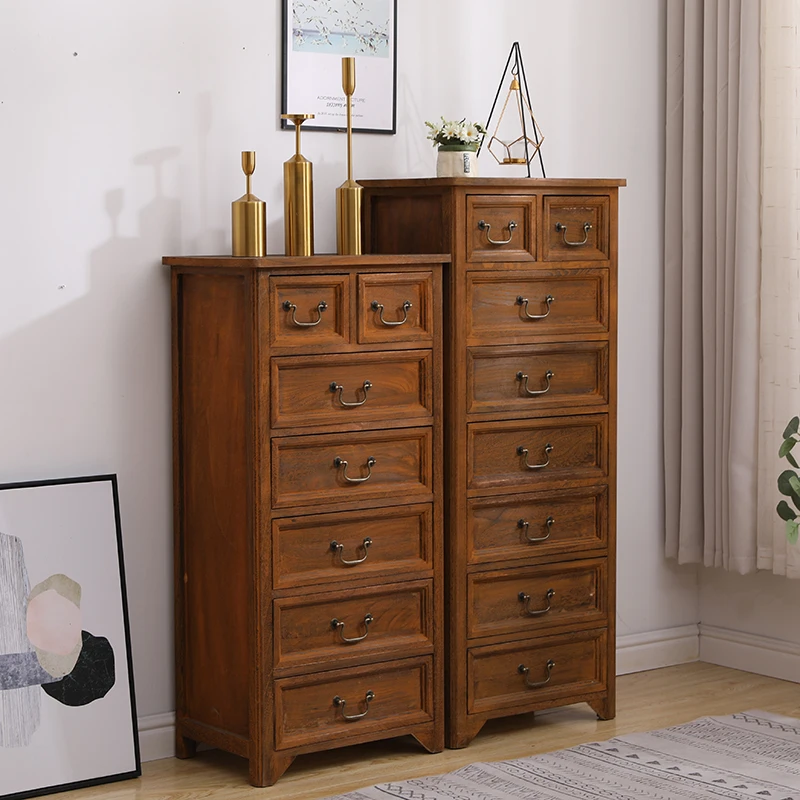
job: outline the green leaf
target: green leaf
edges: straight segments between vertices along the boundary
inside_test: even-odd
[[[781,500],[775,509],[782,520],[788,521],[796,520],[797,515],[786,502],[786,501]]]
[[[800,466],[795,458],[791,453],[787,453],[786,457],[790,464],[796,468],[800,469]]]
[[[797,474],[792,470],[786,470],[778,476],[777,484],[779,492],[783,495],[791,497],[794,493],[793,489],[790,482],[791,478],[797,478]]]
[[[783,438],[786,439],[790,438],[793,435],[798,433],[798,429],[800,429],[800,417],[796,416],[791,419],[783,433]]]
[[[794,438],[788,438],[783,441],[780,447],[779,452],[779,457],[785,457],[793,449],[797,442]]]
[[[800,523],[793,521],[786,521],[786,533],[789,543],[793,545],[797,544],[799,537]]]

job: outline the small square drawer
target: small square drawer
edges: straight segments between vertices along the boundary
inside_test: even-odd
[[[605,196],[584,196],[566,197],[544,196],[544,213],[543,260],[548,261],[608,260],[610,256],[609,229],[609,198]]]
[[[605,548],[608,540],[608,487],[600,486],[471,500],[468,504],[467,535],[468,563],[472,565],[494,562],[560,556]]]
[[[433,601],[431,580],[425,580],[368,588],[343,590],[336,593],[314,594],[274,600],[274,627],[275,668],[282,671],[316,664],[326,669],[359,659],[395,658],[432,652]]]
[[[345,512],[275,519],[272,524],[273,568],[274,586],[279,589],[302,586],[315,586],[364,579],[372,579],[398,572],[417,572],[430,574],[432,563],[433,512],[430,504]]]
[[[607,592],[607,563],[605,559],[590,560],[469,575],[468,596],[468,638],[476,638],[506,634],[536,633],[555,626],[576,625],[586,626],[604,622],[606,618],[605,600]]]
[[[328,276],[278,276],[268,278],[269,295],[268,310],[271,346],[276,347],[309,348],[339,346],[349,344],[351,340],[350,323],[351,298],[349,276],[344,275]]]
[[[467,197],[467,260],[484,262],[491,261],[529,261],[536,259],[536,196],[487,196],[473,195]]]
[[[519,712],[544,707],[564,698],[605,691],[607,684],[607,629],[600,629],[543,638],[528,642],[517,642],[473,648],[468,651],[468,713],[477,713],[512,707]]]
[[[357,316],[358,342],[362,344],[403,342],[415,342],[431,344],[433,336],[433,281],[431,272],[358,274],[358,312]]]
[[[604,414],[504,422],[476,423],[468,425],[468,489],[473,494],[495,489],[506,490],[543,488],[568,481],[588,480],[603,481],[608,477],[608,417]]]
[[[362,741],[372,738],[385,738],[393,730],[433,722],[433,662],[431,656],[384,663],[374,666],[326,671],[317,674],[275,681],[275,701],[276,749],[282,749],[323,742],[341,741],[345,745],[349,738],[358,737]]]
[[[430,350],[397,350],[388,352],[296,357],[292,356],[273,358],[271,362],[272,428],[313,426],[323,424],[343,425],[377,420],[430,419],[433,411],[432,355]]]
[[[482,413],[512,411],[526,414],[555,408],[595,406],[608,403],[608,375],[609,363],[607,342],[583,342],[577,343],[474,348],[468,349],[468,386],[467,413]]]

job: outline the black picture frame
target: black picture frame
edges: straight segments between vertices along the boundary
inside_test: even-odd
[[[101,767],[96,774],[73,780],[44,779],[46,784],[4,793],[4,771],[9,781],[8,767],[3,768],[2,756],[4,751],[20,753],[26,747],[0,748],[0,800],[20,800],[141,777],[141,757],[138,730],[126,578],[124,561],[118,483],[116,474],[97,475],[7,483],[0,484],[0,537],[16,540],[15,548],[19,554],[26,583],[30,572],[30,584],[34,582],[36,575],[27,564],[30,555],[41,549],[47,552],[45,543],[34,541],[37,536],[30,534],[36,523],[31,523],[30,529],[24,524],[25,506],[51,501],[54,515],[69,508],[71,504],[47,494],[49,489],[107,484],[108,497],[103,502],[110,502],[111,506],[102,509],[105,519],[97,522],[98,531],[87,535],[87,542],[79,543],[70,539],[69,544],[77,554],[79,544],[90,544],[89,535],[97,538],[110,532],[105,527],[114,529],[113,541],[105,541],[99,555],[116,556],[116,561],[104,581],[119,588],[119,597],[88,597],[84,587],[78,586],[81,594],[79,607],[86,603],[103,604],[103,614],[114,617],[113,630],[81,631],[82,654],[88,650],[90,641],[100,642],[99,648],[105,647],[112,653],[113,675],[113,684],[93,700],[69,698],[69,692],[80,685],[76,674],[81,664],[80,655],[71,675],[51,684],[47,694],[59,701],[49,700],[51,704],[77,707],[75,716],[80,717],[81,706],[87,706],[96,701],[102,702],[111,695],[111,689],[118,685],[120,690],[114,697],[114,705],[108,722],[115,731],[97,731],[95,736],[116,735],[120,737],[119,752],[114,752],[114,763],[125,764],[121,769],[116,766],[104,773]],[[103,487],[98,485],[96,493],[88,492],[89,503],[100,503]],[[36,497],[30,496],[20,503],[13,493],[36,492]],[[121,644],[120,639],[124,639],[124,658],[121,652],[115,653],[112,643]],[[127,678],[127,686],[119,680],[122,664]],[[96,689],[98,680],[95,675],[91,681],[92,692],[103,691]],[[4,533],[8,518],[16,522],[11,524],[12,532]],[[56,733],[65,738],[71,732],[58,729]],[[93,510],[88,504],[85,513],[88,520]],[[65,520],[62,528],[71,532],[70,523]],[[92,771],[93,767],[82,765],[83,771]],[[96,658],[99,650],[92,650],[92,659]],[[40,689],[44,687],[31,684],[30,688]],[[25,604],[27,609],[31,601],[30,595]],[[79,726],[76,721],[74,725],[76,736]],[[75,494],[74,498],[78,503],[81,499]],[[79,527],[80,521],[76,519],[75,526]],[[4,618],[0,612],[0,624]],[[68,768],[63,766],[62,771],[67,772]],[[13,777],[19,783],[19,775]],[[66,544],[61,542],[62,551]],[[15,562],[6,560],[7,564]]]
[[[338,102],[346,99],[338,77],[338,89],[330,82],[342,74],[338,66],[335,71],[323,68],[317,70],[312,68],[307,75],[308,80],[326,80],[326,85],[320,87],[323,94],[310,103],[306,101],[299,104],[304,107],[294,107],[297,103],[291,88],[297,59],[290,47],[290,21],[294,0],[282,0],[282,69],[281,114],[294,113],[315,113],[315,120],[303,124],[303,130],[343,132],[347,125],[339,115]],[[358,125],[358,103],[363,102],[368,110],[371,103],[380,104],[386,101],[374,99],[380,95],[372,86],[364,87],[364,70],[358,68],[366,58],[356,53],[356,92],[354,96],[354,132],[394,135],[397,129],[397,22],[398,0],[387,0],[392,13],[388,28],[390,54],[387,59],[391,69],[391,77],[370,75],[370,79],[378,80],[381,89],[390,89],[391,109],[381,107],[381,112],[375,114],[374,118],[381,120],[382,124]],[[350,0],[326,0],[326,7],[343,5]],[[281,128],[294,130],[294,125],[286,120],[280,119]],[[322,0],[304,0],[304,5],[309,6]],[[329,123],[321,121],[329,114],[335,114]],[[369,93],[368,97],[359,96],[359,88]],[[331,59],[330,55],[321,54],[319,59]],[[336,55],[341,56],[345,51],[337,51]],[[334,106],[330,111],[325,105]]]

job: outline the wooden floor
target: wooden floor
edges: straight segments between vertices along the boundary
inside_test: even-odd
[[[800,685],[701,663],[695,663],[619,677],[617,719],[600,723],[586,704],[529,715],[523,715],[490,722],[468,748],[433,755],[424,753],[410,738],[352,747],[299,757],[274,787],[255,790],[247,784],[247,766],[245,760],[215,751],[205,752],[188,761],[170,759],[144,764],[142,779],[59,795],[67,800],[102,797],[106,800],[189,800],[195,798],[289,800],[312,800],[385,781],[448,772],[475,761],[493,761],[528,756],[630,732],[650,730],[687,722],[699,716],[727,714],[754,708],[800,718]]]

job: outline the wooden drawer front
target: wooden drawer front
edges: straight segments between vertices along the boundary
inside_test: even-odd
[[[275,588],[310,586],[374,577],[388,573],[429,572],[432,568],[432,506],[425,504],[367,511],[315,515],[274,520],[272,524],[273,578]]]
[[[433,334],[433,287],[432,272],[412,273],[360,274],[358,278],[358,341],[362,344],[404,342],[432,343]]]
[[[506,196],[468,196],[467,201],[467,260],[472,261],[529,261],[536,259],[536,199],[533,195],[528,197]]]
[[[271,363],[272,421],[273,428],[294,427],[357,422],[387,419],[431,418],[433,406],[432,355],[430,351],[409,350],[378,353],[273,358]]]
[[[558,261],[608,260],[610,256],[609,243],[609,198],[605,196],[546,197],[544,199],[544,217],[543,260]]]
[[[273,507],[281,507],[350,502],[387,498],[412,498],[428,500],[432,492],[432,432],[430,428],[409,428],[411,429],[278,438],[272,440],[272,467]],[[371,458],[375,463],[369,467]]]
[[[276,749],[282,749],[340,739],[344,745],[350,737],[365,737],[386,738],[387,732],[433,721],[433,667],[431,657],[385,663],[370,667],[325,672],[314,675],[275,681],[276,725]],[[359,719],[348,721],[342,715],[354,716],[366,711],[366,715]],[[368,706],[364,699],[369,691],[374,695]],[[334,703],[334,697],[345,701],[345,705]]]
[[[475,638],[512,633],[536,632],[557,626],[576,624],[588,625],[603,622],[606,616],[605,599],[607,582],[605,558],[596,560],[475,574],[469,577],[468,594],[469,598],[468,637]]]
[[[500,339],[507,342],[528,337],[559,334],[606,334],[609,329],[609,274],[607,269],[586,268],[560,272],[548,271],[512,273],[467,273],[467,337],[473,341]],[[547,297],[552,298],[548,306]]]
[[[351,343],[350,314],[351,304],[349,275],[269,277],[269,316],[271,346],[276,347],[311,348],[321,346],[332,347]],[[322,311],[319,304],[324,304]]]
[[[477,423],[468,426],[468,489],[474,490],[499,488],[513,489],[585,479],[603,480],[608,475],[608,427],[606,415],[587,415],[524,421]]]
[[[607,342],[585,342],[585,343],[473,348],[468,349],[468,382],[467,413],[511,411],[525,413],[557,407],[603,405],[608,403],[608,384],[609,347]]]
[[[275,648],[275,668],[286,669],[323,662],[326,669],[340,661],[379,656],[399,658],[406,654],[415,655],[432,651],[432,581],[416,581],[376,588],[354,589],[339,592],[279,599],[274,602]]]
[[[606,547],[608,531],[608,490],[606,486],[563,490],[553,492],[471,500],[468,505],[468,562],[475,565],[499,561],[527,559],[573,553]]]
[[[501,645],[472,648],[468,652],[468,707],[470,714],[505,708],[518,708],[541,705],[564,698],[605,690],[607,683],[606,667],[607,633],[605,628],[583,632],[537,639],[530,642],[518,642]],[[552,662],[549,681],[544,683],[548,676],[548,662]],[[538,686],[528,686],[527,682],[545,684]],[[521,672],[520,667],[528,669],[527,673]]]

